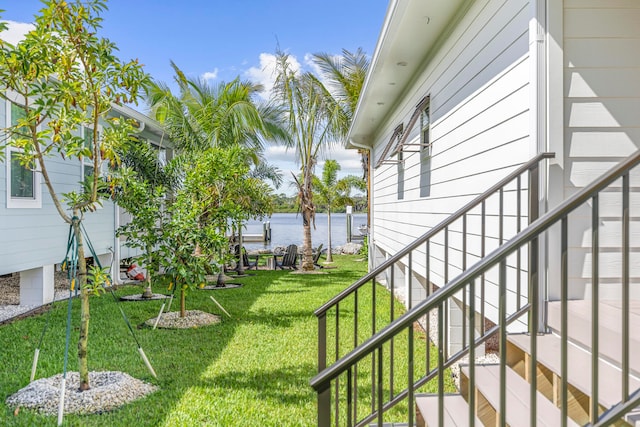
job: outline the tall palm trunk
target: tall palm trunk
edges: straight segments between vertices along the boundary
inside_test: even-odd
[[[72,222],[74,235],[77,243],[78,259],[78,279],[76,285],[80,288],[81,311],[81,316],[80,331],[78,345],[78,355],[80,382],[79,390],[84,391],[90,389],[88,365],[88,342],[90,314],[89,307],[89,292],[86,286],[87,276],[87,269],[82,236],[79,217],[79,212],[74,210],[74,218]]]
[[[307,210],[303,212],[303,250],[302,271],[309,271],[314,269],[313,260],[312,248],[311,227],[311,220],[312,210]]]
[[[313,198],[311,182],[312,175],[311,170],[312,165],[308,164],[304,171],[304,180],[300,189],[300,200],[303,219],[303,260],[301,266],[303,271],[307,271],[314,270],[312,247],[311,227],[315,220],[315,207],[313,203]]]

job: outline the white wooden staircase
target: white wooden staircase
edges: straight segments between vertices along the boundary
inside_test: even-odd
[[[401,251],[391,257],[316,311],[318,319],[318,373],[310,382],[317,393],[318,427],[386,425],[407,426],[578,426],[638,425],[640,417],[640,300],[633,300],[637,278],[631,276],[632,252],[638,245],[631,230],[631,195],[637,197],[637,179],[630,174],[640,162],[640,150],[539,218],[535,210],[537,195],[537,163],[544,158],[539,156]],[[394,317],[393,297],[386,327],[378,328],[375,321],[384,315],[376,309],[378,276],[384,277],[393,296],[396,271],[404,271],[405,278],[414,275],[414,259],[426,261],[420,274],[429,284],[431,239],[441,231],[444,235],[444,285],[415,304],[402,316]],[[569,300],[575,292],[569,279],[571,252],[569,234],[571,215],[576,211],[591,218],[590,231],[579,230],[590,233],[590,273],[583,277],[591,291],[585,300]],[[480,206],[480,239],[485,242],[485,207],[490,193],[499,195],[499,246],[486,254],[482,245],[480,260],[468,266],[466,244],[471,240],[467,219]],[[520,230],[520,196],[517,197],[517,228],[511,238],[504,233],[507,184],[515,179],[515,194],[521,194],[522,171],[529,172],[529,226]],[[558,301],[546,301],[539,254],[542,236],[554,233],[560,276],[553,290],[559,292]],[[614,301],[600,298],[600,252],[617,253],[619,277],[606,276],[609,288],[613,279],[619,283],[620,298]],[[607,203],[616,198],[619,243],[600,246],[599,236],[602,225],[600,194],[606,192]],[[454,221],[461,221],[457,229],[462,243],[462,273],[451,279],[448,275],[449,237]],[[432,357],[430,339],[421,345],[414,335],[417,322],[437,317],[437,355]],[[497,336],[499,364],[475,363],[487,341]],[[445,383],[446,369],[466,359],[460,370],[460,385],[456,394]],[[401,363],[395,359],[395,343],[406,340],[409,354],[403,354]],[[359,331],[366,326],[358,317],[364,311],[373,319],[364,339]],[[450,350],[449,341],[454,332],[462,339],[461,350]],[[358,296],[365,291],[371,294],[369,307],[363,308]],[[449,307],[461,307],[459,319],[450,317]],[[420,357],[415,349],[426,343],[426,351]],[[486,326],[488,317],[495,326]],[[409,285],[407,299],[412,302]],[[577,255],[583,260],[585,251]]]
[[[592,381],[591,327],[592,305],[587,299],[567,302],[568,337],[567,348],[567,426],[585,425],[590,422],[594,395]],[[537,402],[536,421],[539,426],[562,426],[561,396],[562,392],[562,371],[561,306],[560,302],[549,302],[548,307],[548,321],[549,333],[537,336]],[[599,328],[598,389],[597,395],[599,416],[622,401],[622,337],[621,333],[622,317],[620,301],[601,301],[598,305]],[[530,413],[531,337],[527,334],[508,334],[507,338],[506,395],[506,424],[513,426],[531,426]],[[476,425],[494,426],[498,424],[500,407],[500,364],[477,364],[475,368],[475,413]],[[469,393],[469,377],[470,365],[461,366],[460,393],[444,396],[444,426],[470,426]],[[439,426],[438,395],[416,395],[417,426]],[[630,355],[640,355],[640,301],[629,301],[631,332],[629,341]],[[634,390],[640,389],[640,357],[631,356],[630,361],[629,389]],[[633,425],[637,415],[633,412],[626,417],[628,424],[619,420],[615,425]]]

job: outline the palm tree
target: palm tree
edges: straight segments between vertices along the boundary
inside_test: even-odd
[[[188,78],[176,64],[171,62],[175,72],[175,80],[179,88],[179,95],[174,95],[166,84],[157,82],[152,85],[148,93],[152,116],[166,127],[169,134],[176,143],[177,149],[193,153],[201,152],[210,147],[228,148],[238,145],[253,152],[251,158],[254,168],[267,163],[263,153],[265,141],[277,141],[287,139],[288,135],[281,125],[282,121],[281,111],[273,105],[258,103],[255,96],[263,87],[237,78],[228,83],[222,82],[214,86],[199,78]],[[262,165],[259,170],[272,172],[267,177],[275,183],[281,182],[276,175],[278,171],[272,168],[261,169]]]
[[[326,160],[323,167],[322,178],[315,177],[313,182],[314,190],[318,199],[318,204],[326,206],[327,212],[328,238],[328,245],[326,261],[332,263],[331,222],[331,213],[332,209],[344,206],[348,204],[353,205],[353,200],[350,193],[352,188],[364,189],[364,180],[353,175],[349,175],[338,180],[337,176],[338,172],[341,168],[336,160]]]
[[[306,271],[314,270],[312,250],[311,226],[315,224],[315,207],[313,201],[313,176],[318,157],[327,146],[336,141],[336,130],[340,128],[339,123],[344,119],[342,110],[317,77],[308,72],[298,73],[290,67],[289,56],[279,50],[276,55],[276,76],[272,96],[286,110],[285,117],[286,123],[291,139],[286,146],[295,149],[301,172],[298,178],[294,173],[294,179],[297,185],[299,206],[303,221],[303,256],[302,269]]]
[[[370,65],[370,59],[360,47],[353,53],[343,48],[341,57],[325,53],[318,53],[313,56],[315,62],[320,69],[322,77],[332,95],[343,110],[342,116],[346,119],[341,123],[340,133],[346,146],[346,139],[358,102]],[[369,150],[359,149],[363,171],[363,178],[366,182],[367,203],[369,201]]]

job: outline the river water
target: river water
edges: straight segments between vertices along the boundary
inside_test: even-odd
[[[272,240],[268,244],[249,242],[244,243],[247,249],[259,249],[263,248],[270,249],[277,246],[286,246],[290,244],[302,245],[303,233],[302,216],[295,213],[275,213],[269,218],[259,221],[249,221],[243,230],[244,234],[258,234],[262,235],[264,222],[270,222]],[[347,217],[345,213],[331,213],[332,247],[343,245],[347,242]],[[316,228],[312,230],[312,246],[317,247],[321,242],[326,249],[328,236],[327,214],[319,212],[316,216]],[[357,228],[361,225],[366,225],[367,219],[367,214],[352,214],[352,231],[353,241],[359,242],[360,233]]]

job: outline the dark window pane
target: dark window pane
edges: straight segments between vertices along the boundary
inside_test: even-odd
[[[85,127],[84,130],[84,147],[90,149],[88,150],[93,151],[93,133],[92,129]]]
[[[92,176],[94,172],[94,167],[87,164],[85,164],[84,167],[84,177],[85,179],[88,177]]]
[[[24,167],[20,162],[20,153],[16,152],[11,152],[11,197],[16,198],[35,198],[34,189],[34,172]]]

